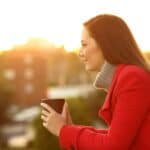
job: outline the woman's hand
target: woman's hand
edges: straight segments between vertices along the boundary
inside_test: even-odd
[[[53,134],[57,136],[59,136],[60,131],[63,126],[67,124],[72,124],[72,120],[70,115],[67,103],[65,102],[62,113],[60,114],[56,112],[53,108],[48,105],[44,103],[41,103],[41,105],[44,109],[43,108],[41,118],[43,121],[43,126],[49,130],[47,131],[49,131]]]

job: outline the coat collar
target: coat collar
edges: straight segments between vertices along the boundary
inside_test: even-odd
[[[111,101],[114,88],[116,84],[115,84],[118,78],[118,77],[122,70],[125,66],[125,64],[118,64],[116,70],[115,70],[111,85],[108,90],[108,93],[107,94],[103,105],[99,111],[99,116],[101,116],[105,121],[108,125],[110,125],[112,116],[110,109],[111,107]]]
[[[109,88],[112,82],[113,76],[117,65],[109,63],[110,62],[105,61],[100,70],[101,71],[97,73],[95,80],[93,84],[93,86],[97,89],[102,89],[106,91],[108,91]]]

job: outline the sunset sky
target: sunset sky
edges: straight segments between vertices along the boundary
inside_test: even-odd
[[[101,13],[110,13],[121,16],[127,22],[131,29],[140,47],[144,50],[150,50],[150,19],[150,15],[149,0],[140,0],[136,1],[130,0],[77,0],[0,0],[0,50],[5,50],[11,48],[15,45],[25,43],[29,39],[33,37],[47,38],[51,42],[57,45],[63,45],[69,50],[79,47],[81,30],[82,28],[82,23],[89,18]]]

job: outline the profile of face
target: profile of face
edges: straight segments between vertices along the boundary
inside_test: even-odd
[[[81,48],[79,52],[79,56],[82,61],[83,61],[85,65],[85,69],[88,71],[99,71],[104,62],[104,58],[100,48],[97,44],[94,38],[90,36],[90,35],[87,29],[85,28],[83,28],[81,36]]]

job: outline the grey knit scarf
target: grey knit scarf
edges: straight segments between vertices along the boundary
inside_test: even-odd
[[[93,84],[93,86],[97,89],[105,89],[103,90],[108,91],[109,88],[111,84],[113,77],[116,67],[116,65],[111,64],[106,61],[105,61],[101,68],[100,72],[97,73],[96,78]]]

